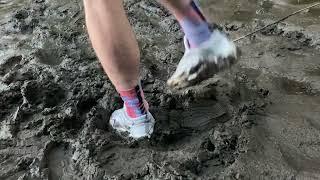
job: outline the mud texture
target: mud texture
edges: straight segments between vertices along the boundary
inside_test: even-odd
[[[28,0],[30,1],[0,1],[0,34],[1,38],[0,51],[0,179],[13,180],[28,180],[47,179],[52,180],[91,179],[95,180],[106,179],[320,179],[320,173],[320,61],[320,17],[320,8],[314,8],[278,25],[274,26],[238,43],[243,52],[240,62],[233,68],[202,83],[198,86],[179,91],[172,91],[164,84],[174,70],[183,53],[182,40],[183,35],[177,23],[167,11],[154,1],[125,0],[125,5],[130,21],[135,30],[141,51],[141,74],[142,84],[156,121],[155,132],[151,138],[138,141],[122,138],[107,125],[111,112],[122,106],[121,100],[102,70],[89,43],[84,24],[83,5],[78,1]],[[317,1],[270,1],[266,0],[214,1],[203,0],[201,3],[210,21],[218,23],[220,27],[234,39],[264,25],[290,12]]]

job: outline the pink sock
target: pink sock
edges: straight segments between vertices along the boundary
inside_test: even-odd
[[[136,118],[141,116],[147,114],[148,107],[146,107],[144,95],[142,88],[138,85],[134,88],[129,90],[118,90],[119,93],[121,97],[124,102],[124,105],[126,109],[127,115],[132,118]]]
[[[175,15],[184,32],[189,43],[191,48],[197,47],[202,43],[206,41],[210,38],[211,34],[211,32],[209,28],[209,26],[204,16],[201,12],[197,5],[196,5],[194,1],[192,1],[189,6],[187,6],[183,12]]]

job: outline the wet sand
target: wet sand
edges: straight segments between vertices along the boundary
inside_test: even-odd
[[[85,31],[82,5],[77,1],[0,1],[0,33],[1,37],[0,56],[0,179],[16,180],[39,179],[173,179],[320,179],[320,50],[320,7],[313,8],[237,43],[243,54],[236,66],[194,87],[179,91],[172,91],[164,84],[173,71],[183,53],[182,34],[174,18],[154,1],[126,0],[125,6],[137,36],[141,50],[141,77],[146,96],[151,106],[151,110],[157,121],[154,135],[150,138],[137,142],[119,136],[107,125],[111,112],[121,106],[121,101],[111,84],[104,74],[91,48]],[[202,0],[201,4],[211,23],[215,22],[233,39],[252,31],[316,1],[290,0],[272,1],[268,0],[212,1]]]

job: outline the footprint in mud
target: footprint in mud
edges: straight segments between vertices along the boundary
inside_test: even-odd
[[[59,57],[59,55],[58,50],[56,50],[51,48],[49,49],[40,49],[36,52],[36,56],[40,59],[39,60],[40,63],[52,66],[58,65],[62,62],[62,58]]]
[[[162,109],[152,109],[154,116],[157,117],[157,121],[154,133],[151,139],[151,144],[157,147],[163,148],[173,146],[177,144],[183,143],[187,139],[195,135],[195,134],[199,135],[203,132],[207,132],[218,124],[228,121],[230,119],[229,115],[227,111],[221,104],[216,101],[211,100],[211,101],[198,102],[193,104],[185,110],[177,109],[172,109],[168,110]]]
[[[98,156],[98,161],[102,167],[104,170],[105,168],[105,174],[109,175],[110,176],[114,175],[129,176],[133,174],[143,174],[143,172],[147,163],[151,161],[152,157],[152,153],[151,153],[150,149],[130,148],[131,147],[125,148],[127,147],[109,147],[99,152]],[[130,179],[133,177],[129,178]]]
[[[45,162],[48,169],[48,179],[51,180],[66,180],[75,179],[71,165],[71,161],[72,153],[70,147],[66,144],[60,144],[62,145],[58,145],[47,152],[46,157],[46,162]]]
[[[313,90],[311,84],[306,82],[300,82],[286,78],[287,77],[275,77],[274,76],[273,81],[278,89],[283,92],[290,95],[307,95],[312,96],[316,94]]]
[[[9,58],[5,60],[4,61],[4,62],[0,64],[0,76],[4,75],[11,71],[13,67],[21,62],[22,58],[22,56],[20,55],[16,56],[14,56]]]
[[[43,84],[36,81],[29,81],[24,84],[22,88],[22,92],[23,96],[27,102],[33,105],[36,105],[43,104],[44,107],[53,107],[59,104],[64,97],[65,97],[65,93],[63,89],[57,85],[51,82],[46,84]]]
[[[215,102],[205,102],[207,103],[202,103],[197,105],[193,105],[188,111],[180,112],[174,116],[169,117],[178,121],[181,127],[186,128],[197,130],[199,131],[212,128],[215,124],[222,121],[222,119],[228,119],[223,117],[227,117],[227,113],[225,109],[219,104]]]
[[[319,158],[314,157],[310,157],[304,156],[296,152],[292,149],[283,145],[282,145],[279,150],[286,163],[293,169],[298,172],[297,173],[296,178],[299,179],[319,179],[320,177],[319,170],[320,172],[320,163]]]
[[[309,70],[304,71],[309,75],[312,76],[320,76],[320,67],[317,67],[317,68]]]

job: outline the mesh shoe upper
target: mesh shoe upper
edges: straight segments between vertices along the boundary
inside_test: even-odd
[[[113,128],[119,132],[128,132],[130,137],[137,139],[139,138],[146,137],[150,137],[153,132],[155,121],[153,117],[149,111],[146,115],[141,116],[137,118],[130,118],[127,114],[124,106],[122,109],[117,110],[112,113],[110,120],[110,124]]]

